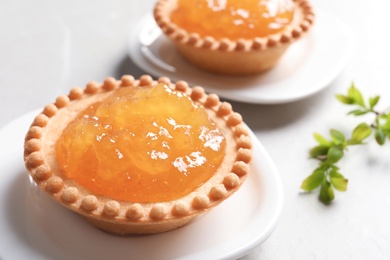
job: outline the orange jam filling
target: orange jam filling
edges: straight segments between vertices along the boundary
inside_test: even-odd
[[[218,40],[222,38],[228,38],[232,40],[245,39],[252,39],[256,37],[263,37],[283,31],[287,25],[291,23],[294,18],[294,4],[292,0],[190,0],[178,0],[177,7],[171,14],[171,21],[180,27],[191,33],[197,33],[202,37],[211,36]]]
[[[119,200],[135,202],[156,202],[177,199],[189,193],[204,183],[212,176],[223,160],[226,143],[224,136],[210,119],[204,108],[196,105],[185,94],[172,90],[161,83],[154,87],[124,88],[119,89],[103,101],[94,104],[79,114],[77,118],[66,127],[56,144],[56,153],[58,161],[66,177],[75,181],[96,195],[102,195]]]

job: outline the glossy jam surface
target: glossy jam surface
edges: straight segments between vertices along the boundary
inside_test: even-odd
[[[178,5],[171,15],[171,20],[180,27],[191,33],[193,32],[198,33],[201,37],[210,36],[214,37],[215,39],[228,38],[232,40],[245,39],[252,39],[256,37],[263,37],[283,31],[286,26],[291,23],[294,17],[294,5],[292,0],[178,0]]]
[[[191,192],[210,178],[223,160],[226,142],[221,132],[210,120],[207,113],[203,107],[195,105],[189,98],[180,92],[173,91],[164,85],[160,84],[155,87],[144,87],[136,89],[128,87],[119,89],[102,102],[94,104],[84,111],[73,121],[65,129],[56,144],[56,153],[58,161],[63,170],[65,177],[74,180],[95,194],[108,196],[113,199],[135,202],[153,202],[166,201],[179,198]]]

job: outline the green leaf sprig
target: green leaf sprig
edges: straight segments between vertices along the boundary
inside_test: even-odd
[[[349,139],[341,132],[335,129],[330,129],[330,140],[318,133],[314,133],[314,138],[318,144],[309,151],[310,157],[319,161],[319,166],[302,182],[301,187],[305,192],[310,192],[320,187],[320,191],[319,198],[321,202],[328,204],[334,200],[334,190],[343,191],[347,191],[348,180],[340,173],[339,169],[336,165],[343,157],[349,146],[366,144],[363,142],[374,133],[376,142],[380,145],[384,145],[388,138],[390,142],[390,111],[379,112],[375,109],[381,96],[376,96],[369,98],[367,104],[360,91],[352,83],[346,95],[337,94],[336,97],[341,103],[354,106],[354,109],[347,114],[358,116],[369,114],[374,114],[374,120],[370,125],[364,122],[357,125],[353,130]]]

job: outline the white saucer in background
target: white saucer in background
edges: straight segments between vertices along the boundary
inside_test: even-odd
[[[303,38],[292,44],[275,68],[260,75],[241,77],[222,76],[205,72],[198,69],[184,60],[166,36],[162,34],[151,15],[147,16],[139,22],[138,26],[129,33],[129,55],[135,64],[148,73],[156,77],[167,76],[175,81],[184,80],[193,85],[203,86],[208,93],[215,93],[226,99],[249,103],[264,104],[280,104],[299,100],[316,93],[326,87],[338,75],[348,62],[355,48],[354,34],[348,26],[341,21],[323,12],[317,11],[315,23],[310,32]]]

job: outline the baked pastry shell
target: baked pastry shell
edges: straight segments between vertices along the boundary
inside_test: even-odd
[[[188,61],[201,69],[215,73],[230,75],[246,75],[261,73],[274,67],[291,44],[302,37],[312,27],[315,17],[313,9],[308,0],[293,0],[295,8],[295,16],[293,21],[282,32],[265,37],[257,37],[253,39],[240,39],[236,41],[230,40],[226,38],[218,40],[210,36],[201,37],[196,33],[191,32],[179,27],[169,19],[173,10],[177,9],[177,0],[158,0],[154,9],[154,19],[163,32],[175,45],[180,54]]]
[[[184,81],[180,81],[175,84],[171,82],[169,78],[163,77],[155,81],[149,75],[145,75],[136,80],[133,76],[127,75],[118,80],[109,77],[101,84],[92,81],[83,89],[77,87],[72,89],[68,95],[59,96],[54,103],[45,106],[41,113],[36,116],[25,137],[24,152],[25,165],[30,175],[40,188],[45,191],[59,203],[83,216],[92,224],[105,231],[118,234],[148,234],[164,232],[183,226],[199,215],[211,209],[229,197],[242,186],[249,172],[249,167],[252,156],[252,143],[247,129],[240,114],[234,112],[229,103],[220,101],[217,95],[205,93],[203,88],[197,86],[192,88]],[[220,167],[208,181],[189,194],[179,199],[154,203],[143,203],[120,201],[104,196],[93,194],[73,180],[66,178],[56,160],[55,150],[54,146],[64,128],[88,106],[109,96],[117,89],[124,87],[140,88],[157,84],[162,81],[172,89],[186,93],[197,104],[204,106],[212,121],[214,121],[225,137],[227,142],[226,155]]]

